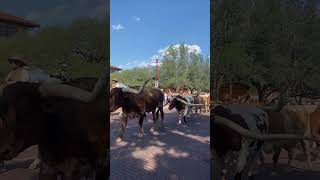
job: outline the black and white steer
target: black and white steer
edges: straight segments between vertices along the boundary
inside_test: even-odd
[[[192,108],[193,98],[191,97],[185,97],[178,95],[173,97],[172,97],[169,103],[169,108],[167,109],[172,110],[174,107],[177,111],[179,116],[179,124],[181,124],[181,117],[183,117],[184,122],[187,123],[187,118],[190,118],[192,113]]]

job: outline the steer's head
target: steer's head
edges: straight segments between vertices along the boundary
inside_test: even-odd
[[[183,96],[178,95],[173,97],[170,99],[170,100],[168,109],[171,110],[174,108],[178,109],[179,110],[183,109],[184,107],[184,103],[182,103],[186,101],[185,98],[181,97]]]
[[[4,89],[3,94],[0,98],[0,160],[10,160],[16,156],[25,149],[30,146],[36,144],[37,132],[37,127],[39,124],[41,118],[41,114],[39,111],[39,94],[37,89],[39,85],[31,83],[17,83],[8,86]]]
[[[176,107],[177,102],[178,102],[176,97],[171,97],[173,98],[170,98],[169,106],[168,109],[171,110]]]
[[[125,99],[125,94],[122,90],[122,88],[112,88],[110,92],[110,112],[114,112],[115,111],[119,108],[123,106]]]

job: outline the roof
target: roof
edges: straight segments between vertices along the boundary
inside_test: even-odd
[[[40,27],[40,25],[34,22],[27,20],[23,18],[14,16],[0,11],[0,22],[7,22],[23,26],[30,28]]]
[[[111,65],[110,68],[116,70],[123,70],[121,68],[114,66]]]

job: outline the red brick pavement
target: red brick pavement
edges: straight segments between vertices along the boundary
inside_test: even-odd
[[[138,119],[129,120],[123,142],[119,143],[115,143],[115,139],[119,133],[120,127],[120,123],[119,116],[111,116],[111,180],[149,180],[153,179],[160,180],[206,180],[210,179],[210,155],[209,150],[210,146],[209,115],[201,115],[197,118],[190,119],[188,123],[181,125],[177,124],[178,120],[175,111],[165,113],[164,123],[165,127],[161,129],[161,123],[159,122],[158,131],[154,133],[149,132],[152,124],[151,116],[148,116],[148,120],[143,123],[145,134],[143,138],[138,138]]]

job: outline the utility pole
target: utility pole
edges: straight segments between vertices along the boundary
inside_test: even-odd
[[[159,63],[158,59],[156,59],[155,66],[155,88],[158,88],[159,84],[158,77],[158,67]]]

